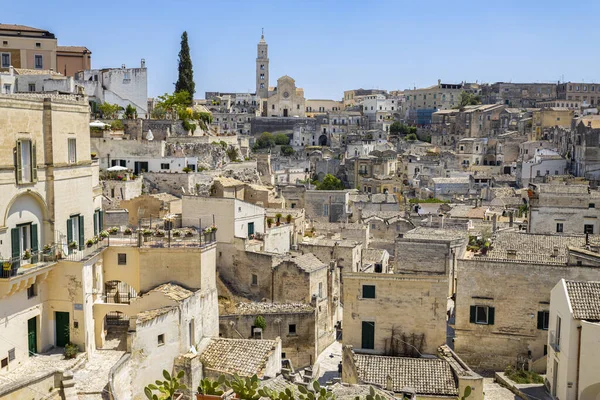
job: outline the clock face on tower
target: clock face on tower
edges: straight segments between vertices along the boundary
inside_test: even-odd
[[[289,94],[287,91],[283,93],[283,97],[286,98],[290,97],[289,96]]]

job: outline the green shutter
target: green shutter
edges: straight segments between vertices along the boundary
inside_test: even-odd
[[[31,230],[31,245],[32,259],[32,263],[36,263],[39,261],[38,254],[39,247],[38,244],[38,225],[36,224],[32,224],[30,228]]]
[[[374,349],[374,342],[375,326],[375,322],[363,321],[362,324],[362,341],[361,345],[362,349]]]
[[[103,221],[104,211],[100,210],[102,211],[99,211],[99,231],[102,231],[103,229]]]
[[[67,247],[73,240],[73,232],[72,221],[70,217],[67,221]],[[72,250],[69,247],[69,252],[70,254]]]
[[[12,253],[13,265],[13,269],[15,268],[15,264],[16,264],[17,268],[20,263],[20,247],[19,234],[19,230],[18,228],[14,228],[12,229],[11,230],[11,245]]]
[[[494,325],[495,319],[495,308],[493,307],[488,307],[488,325]]]
[[[22,142],[21,140],[17,140],[15,163],[16,180],[17,184],[21,184],[22,182],[22,157],[21,159],[22,151]]]
[[[476,306],[470,306],[470,323],[476,323]]]
[[[543,329],[543,318],[544,314],[543,311],[538,311],[537,314],[537,329]]]
[[[98,234],[98,226],[99,212],[96,210],[94,213],[93,224],[94,222],[94,236],[97,236]]]
[[[81,215],[79,217],[79,249],[82,250],[83,250],[85,246],[84,240],[84,231],[85,233],[84,226],[84,217],[85,216]]]
[[[36,183],[37,179],[37,159],[36,148],[36,144],[35,142],[31,142],[31,181]]]

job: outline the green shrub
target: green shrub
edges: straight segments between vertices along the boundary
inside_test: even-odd
[[[111,123],[111,129],[114,130],[124,130],[124,125],[122,121],[120,120],[116,120],[112,122]]]
[[[76,357],[76,356],[79,351],[79,349],[77,345],[71,343],[67,343],[65,346],[64,353],[65,359],[72,359]]]
[[[538,374],[532,371],[527,371],[519,369],[516,369],[512,366],[508,366],[504,371],[507,377],[514,382],[518,384],[544,383],[544,379]]]

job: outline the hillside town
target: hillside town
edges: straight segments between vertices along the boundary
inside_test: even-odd
[[[177,82],[172,92],[150,98],[148,87],[152,66],[139,54],[139,65],[128,66],[115,59],[113,68],[94,68],[93,51],[82,44],[63,46],[63,38],[38,27],[0,23],[0,265],[0,399],[21,400],[235,399],[250,400],[401,400],[600,399],[600,82],[450,82],[431,76],[431,86],[400,89],[350,88],[332,99],[313,99],[292,76],[270,76],[268,29],[237,39],[256,52],[255,65],[239,65],[256,73],[253,92],[221,92],[217,81],[210,92],[196,94],[190,52],[196,40],[182,32]]]

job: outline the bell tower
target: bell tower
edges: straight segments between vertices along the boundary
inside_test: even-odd
[[[257,46],[256,71],[256,93],[261,99],[266,100],[268,96],[269,80],[269,69],[268,46],[264,38],[264,29],[263,29],[260,40]]]

